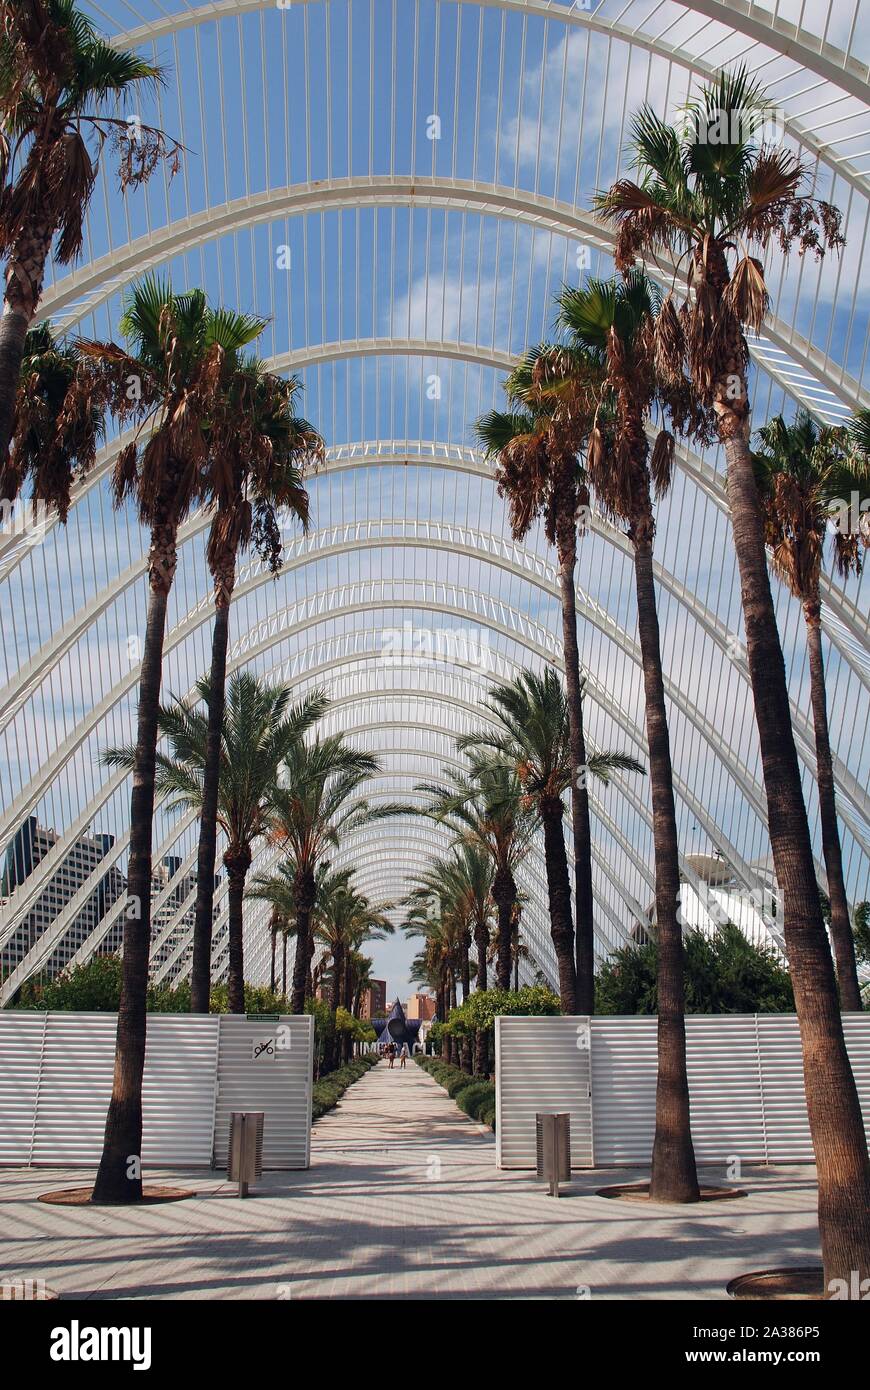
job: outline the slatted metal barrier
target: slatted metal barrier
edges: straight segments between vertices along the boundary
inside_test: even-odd
[[[264,1166],[276,1168],[308,1167],[314,1022],[310,1017],[289,1017],[265,1022],[228,1015],[153,1014],[148,1017],[143,1097],[143,1165],[179,1168],[225,1166],[231,1109],[261,1109],[266,1113]],[[52,1013],[0,1010],[0,1165],[94,1166],[99,1160],[113,1073],[117,1016],[113,1013]],[[273,1053],[255,1049],[271,1037]]]
[[[654,1129],[657,1058],[655,1017],[596,1017],[591,1019],[504,1017],[496,1020],[497,1162],[501,1168],[535,1168],[535,1113],[566,1110],[571,1116],[572,1167],[643,1166],[649,1163]],[[700,1164],[725,1164],[734,1155],[744,1163],[813,1161],[804,1094],[802,1058],[797,1020],[794,1015],[696,1016],[687,1017],[687,1058],[695,1151]],[[867,1124],[870,1125],[870,1014],[844,1016],[846,1041]]]

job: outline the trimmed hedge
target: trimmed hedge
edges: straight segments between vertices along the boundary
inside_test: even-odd
[[[322,1077],[314,1083],[312,1095],[312,1121],[316,1120],[336,1105],[338,1101],[349,1086],[362,1077],[378,1060],[377,1056],[366,1055],[357,1058]]]
[[[495,1130],[495,1084],[483,1077],[470,1075],[440,1058],[417,1055],[414,1060],[443,1088],[466,1115]]]

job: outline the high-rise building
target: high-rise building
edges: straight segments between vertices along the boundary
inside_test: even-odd
[[[436,1006],[435,1000],[431,995],[423,993],[415,993],[410,996],[405,1007],[405,1014],[408,1019],[416,1019],[428,1021],[434,1018]]]
[[[372,979],[369,987],[362,992],[360,1003],[360,1017],[364,1019],[381,1018],[385,1016],[387,1007],[386,1003],[387,989],[385,980],[376,980]]]
[[[74,841],[39,895],[0,952],[0,974],[5,976],[12,972],[54,923],[109,851],[114,843],[114,835],[95,833],[81,836]],[[45,975],[55,975],[67,964],[125,890],[125,880],[119,868],[109,867],[76,915],[43,968]],[[54,829],[40,826],[35,816],[30,816],[23,823],[8,846],[0,886],[0,894],[14,906],[14,894],[58,843],[61,837]],[[113,926],[101,949],[117,949],[122,923]]]

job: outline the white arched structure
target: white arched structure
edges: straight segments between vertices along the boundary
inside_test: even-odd
[[[73,333],[116,336],[123,290],[148,270],[270,319],[261,349],[275,369],[301,375],[307,415],[328,439],[328,464],[310,483],[313,524],[308,537],[288,532],[284,570],[276,581],[243,557],[232,612],[230,665],[304,689],[324,683],[335,700],[327,722],[379,754],[384,768],[366,793],[413,804],[415,784],[456,760],[454,738],[479,723],[487,683],[528,665],[561,664],[561,630],[554,559],[539,529],[513,542],[487,464],[474,445],[473,419],[501,402],[500,381],[520,350],[546,336],[558,285],[612,269],[613,234],[590,213],[594,193],[625,169],[629,113],[641,98],[672,115],[696,80],[739,60],[764,81],[780,112],[783,137],[803,158],[820,194],[843,209],[846,252],[820,263],[768,257],[771,316],[751,348],[755,420],[802,406],[833,422],[866,403],[870,300],[865,269],[870,211],[867,26],[857,1],[700,2],[525,0],[269,0],[94,0],[88,7],[107,33],[164,63],[167,81],[139,114],[178,135],[188,151],[172,183],[159,171],[144,190],[120,200],[104,156],[79,263],[49,268],[41,312]],[[7,618],[0,658],[0,867],[30,817],[51,832],[43,855],[0,907],[0,953],[31,931],[27,948],[7,956],[2,998],[62,960],[81,962],[117,937],[120,898],[81,940],[83,915],[110,872],[124,878],[129,829],[129,783],[99,763],[100,750],[131,738],[145,602],[143,535],[130,512],[112,509],[108,475],[124,437],[112,437],[75,490],[68,524],[0,532],[0,603]],[[735,893],[760,902],[770,885],[764,803],[720,457],[679,448],[673,491],[658,507],[656,566],[683,869],[695,919],[710,898],[694,866],[712,854],[727,862]],[[580,545],[577,591],[591,743],[644,754],[643,709],[628,540],[599,519]],[[847,887],[855,901],[870,895],[870,628],[867,580],[825,575],[823,620]],[[642,779],[621,777],[592,795],[597,944],[602,955],[643,925],[653,893],[649,792]],[[197,514],[184,527],[167,634],[163,688],[187,693],[208,663],[211,602],[202,549],[208,518]],[[154,978],[174,982],[187,971],[197,822],[157,813],[154,857],[168,866],[155,900]],[[340,849],[372,894],[397,900],[423,859],[446,846],[444,831],[411,814],[370,827]],[[819,877],[823,881],[802,614],[779,588],[776,597]],[[554,977],[539,850],[523,866],[528,941],[537,970]],[[48,924],[38,910],[79,844],[109,836],[100,862],[91,859]],[[269,971],[264,908],[253,902],[245,927],[248,968],[260,979]],[[421,662],[384,637],[407,629],[442,637],[440,659]],[[217,897],[215,978],[225,970],[225,883]],[[649,273],[685,294],[683,267],[661,262]],[[757,930],[778,945],[776,921],[760,910]],[[274,854],[258,845],[255,868]]]

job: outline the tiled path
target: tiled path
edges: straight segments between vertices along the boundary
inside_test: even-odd
[[[735,1273],[782,1264],[816,1262],[813,1174],[807,1168],[756,1169],[743,1176],[749,1198],[687,1209],[639,1208],[593,1196],[603,1182],[629,1180],[631,1173],[578,1173],[559,1202],[547,1196],[530,1174],[496,1170],[493,1137],[465,1119],[443,1090],[412,1062],[404,1072],[380,1064],[347,1091],[339,1107],[315,1124],[310,1171],[266,1174],[256,1194],[242,1201],[218,1174],[172,1174],[199,1194],[192,1200],[135,1210],[48,1207],[33,1200],[39,1192],[84,1182],[84,1174],[46,1170],[0,1170],[0,1274],[31,1274],[62,1293],[98,1297],[274,1298],[403,1296],[577,1299],[586,1297],[657,1298],[724,1297],[724,1285]]]

